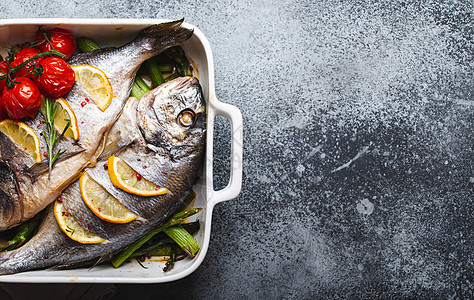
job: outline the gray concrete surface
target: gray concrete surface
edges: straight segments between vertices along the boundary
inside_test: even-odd
[[[473,265],[474,133],[474,44],[473,1],[310,1],[306,0],[192,1],[107,1],[8,0],[0,2],[0,18],[31,17],[184,18],[200,28],[210,41],[215,58],[216,94],[220,100],[238,106],[244,116],[244,177],[242,194],[236,199],[215,208],[210,249],[202,266],[184,280],[162,285],[118,285],[113,299],[226,299],[409,298],[466,299],[473,296]],[[217,122],[215,181],[217,187],[225,186],[228,176],[230,131],[225,119]]]

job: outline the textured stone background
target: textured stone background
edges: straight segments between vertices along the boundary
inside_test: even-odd
[[[182,18],[199,27],[211,42],[215,60],[216,92],[219,99],[240,108],[244,118],[244,179],[242,193],[237,199],[218,205],[215,210],[210,248],[203,265],[187,278],[170,284],[137,286],[119,285],[114,299],[153,299],[174,297],[192,299],[424,298],[468,298],[473,296],[474,105],[473,1],[310,1],[306,0],[190,1],[107,1],[3,0],[0,4],[0,18],[37,17]],[[216,128],[216,187],[223,187],[228,181],[230,128],[225,120],[219,119]]]

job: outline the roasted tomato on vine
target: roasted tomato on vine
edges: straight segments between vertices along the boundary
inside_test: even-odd
[[[17,66],[38,54],[41,54],[40,50],[31,47],[27,47],[17,52],[11,65],[12,68]],[[34,70],[35,69],[32,65],[40,62],[43,58],[39,58],[39,59],[33,61],[28,63],[14,74],[14,77],[19,76],[26,76],[32,79],[35,77]]]
[[[38,112],[42,102],[42,99],[40,91],[34,82],[30,79],[26,77],[16,77],[12,87],[6,86],[3,91],[1,99],[3,108],[5,112],[11,119],[16,120],[22,119],[28,116],[34,118]]]
[[[69,64],[62,59],[54,56],[44,58],[40,63],[42,67],[42,74],[37,78],[35,80],[36,83],[43,95],[48,96],[53,98],[57,98],[63,95],[68,92],[74,83],[75,79],[75,75],[73,69],[69,65]]]
[[[39,42],[38,49],[42,52],[44,52],[52,50],[52,46],[53,48],[61,53],[66,55],[63,59],[67,60],[72,56],[76,49],[76,41],[74,37],[67,31],[63,29],[56,28],[49,30],[44,30],[40,28],[36,35],[36,40],[38,44]]]
[[[1,96],[2,96],[0,92],[0,121],[4,120],[5,118],[5,113],[3,107],[3,101]]]
[[[0,61],[0,76],[6,75],[9,69],[8,64],[6,62],[2,61],[1,63]],[[6,78],[0,80],[0,98],[6,83]]]

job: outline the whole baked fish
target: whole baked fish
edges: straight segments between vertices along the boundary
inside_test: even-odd
[[[182,77],[166,83],[144,95],[139,102],[132,98],[127,104],[120,118],[114,125],[107,140],[104,154],[95,166],[84,170],[99,184],[124,205],[140,217],[126,224],[113,224],[104,221],[95,216],[83,202],[77,181],[65,189],[61,196],[62,202],[70,214],[91,232],[102,236],[108,240],[98,244],[82,244],[71,239],[62,232],[54,216],[53,204],[49,206],[38,232],[29,242],[16,250],[0,253],[0,274],[9,274],[33,269],[71,265],[93,260],[102,261],[133,243],[164,222],[177,210],[197,179],[203,160],[205,145],[206,119],[205,104],[202,97],[202,92],[197,79],[190,77]],[[168,193],[159,196],[141,197],[124,192],[110,184],[110,180],[104,167],[107,157],[112,154],[121,158],[144,178],[159,186],[168,188]]]
[[[85,167],[94,164],[103,147],[106,133],[117,119],[124,106],[129,94],[134,77],[138,69],[143,62],[170,47],[178,45],[189,39],[193,31],[181,27],[182,21],[178,21],[151,26],[141,31],[133,41],[121,47],[115,48],[107,48],[75,55],[67,62],[71,65],[87,64],[98,68],[106,74],[113,89],[113,100],[105,111],[101,111],[92,101],[88,104],[89,94],[77,81],[64,97],[75,112],[78,122],[80,137],[78,142],[64,139],[54,148],[67,151],[56,164],[49,177],[45,164],[35,164],[32,158],[22,149],[14,144],[7,135],[0,132],[0,231],[14,226],[30,218],[54,201],[66,187],[74,181]],[[36,118],[29,124],[40,138],[42,152],[46,149],[44,140],[39,134],[47,128],[42,115],[38,114]]]

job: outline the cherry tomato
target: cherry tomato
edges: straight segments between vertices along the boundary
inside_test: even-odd
[[[43,73],[35,81],[43,95],[48,96],[53,98],[57,98],[63,95],[68,92],[74,83],[75,79],[75,75],[73,69],[69,65],[69,64],[62,59],[54,56],[50,56],[52,57],[47,57],[40,62],[43,69]]]
[[[3,107],[3,101],[1,96],[1,92],[0,95],[0,121],[4,120],[5,118],[5,113]]]
[[[4,75],[8,72],[9,68],[7,63],[3,61],[1,62],[0,63],[0,76]],[[0,97],[2,93],[6,83],[6,79],[1,79],[0,82]]]
[[[39,29],[36,35],[36,41],[44,41],[38,45],[38,49],[42,52],[44,52],[52,50],[51,44],[54,48],[54,49],[66,55],[63,59],[67,60],[72,56],[76,49],[76,41],[74,37],[67,31],[63,29],[57,28],[52,29],[44,31],[50,42],[46,41],[43,34]]]
[[[42,102],[42,98],[39,89],[33,81],[26,77],[18,77],[14,80],[15,82],[13,88],[4,87],[5,88],[2,94],[2,105],[4,110],[9,117],[14,120],[22,119],[28,116],[34,118],[38,112]]]
[[[29,47],[28,47],[19,51],[15,54],[15,58],[13,62],[11,63],[11,67],[15,67],[17,66],[36,55],[41,53],[38,49]],[[16,72],[15,71],[14,77],[19,76],[26,76],[32,79],[36,76],[28,71],[30,71],[33,69],[32,66],[33,62],[30,62],[26,64],[26,65]],[[40,62],[43,58],[40,58],[34,61],[36,63]]]

